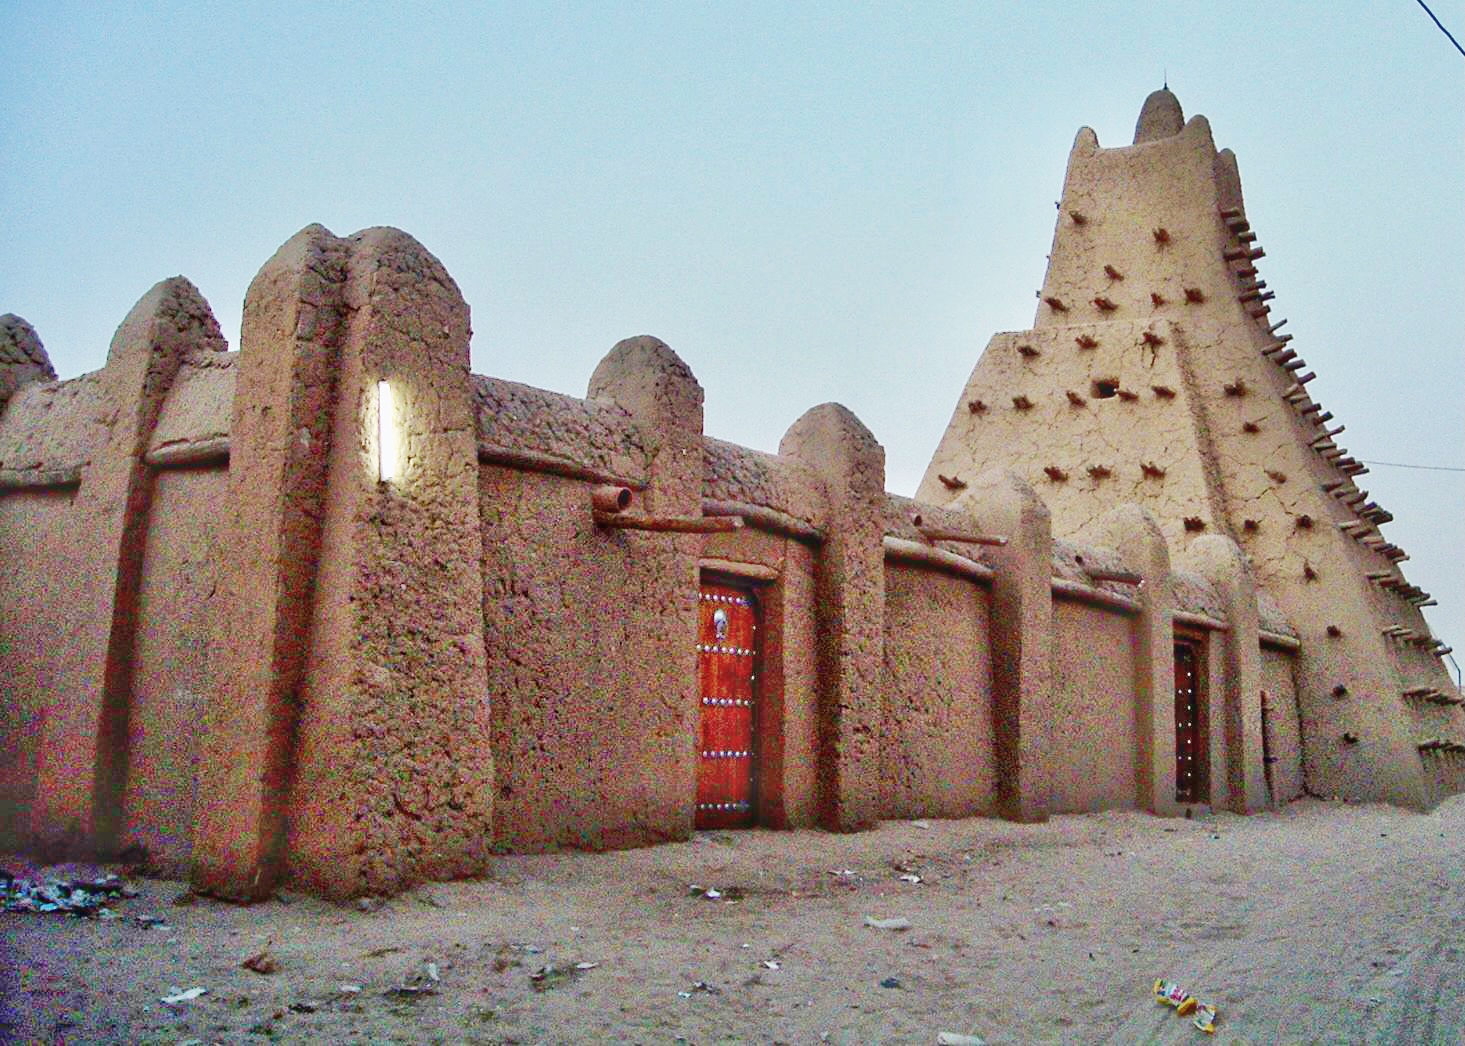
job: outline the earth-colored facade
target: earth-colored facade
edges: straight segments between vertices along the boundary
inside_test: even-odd
[[[127,316],[100,371],[58,382],[34,330],[9,316],[0,331],[0,847],[108,854],[135,847],[217,896],[262,897],[284,879],[338,897],[484,871],[493,849],[614,848],[688,837],[696,823],[699,767],[710,754],[751,759],[751,824],[856,829],[887,817],[992,815],[1034,821],[1055,812],[1131,807],[1172,815],[1194,805],[1249,811],[1311,791],[1424,805],[1465,785],[1459,714],[1407,589],[1355,518],[1289,393],[1222,251],[1234,249],[1235,165],[1162,98],[1148,104],[1134,148],[1102,151],[1087,130],[1075,146],[1045,297],[1115,304],[1080,327],[1044,311],[1032,333],[999,336],[982,359],[916,502],[886,493],[882,447],[847,409],[826,403],[793,422],[773,455],[718,441],[702,432],[702,387],[670,348],[648,336],[616,344],[577,398],[469,373],[469,310],[439,262],[403,232],[378,228],[341,239],[314,225],[284,244],[249,287],[240,350],[229,352],[205,302],[182,277],[161,282]],[[749,751],[708,753],[699,741],[699,586],[713,578],[757,604],[755,739]],[[1190,724],[1177,723],[1176,642],[1195,656]],[[1110,378],[1144,398],[1094,404],[1091,385]],[[1246,385],[1235,411],[1220,383]],[[1136,416],[1109,429],[1102,409]],[[1124,278],[1094,283],[1106,263]]]
[[[1306,391],[1313,376],[1281,328],[1255,264],[1263,253],[1247,220],[1235,156],[1215,148],[1204,116],[1184,121],[1178,101],[1167,89],[1146,99],[1131,147],[1102,149],[1091,129],[1080,130],[1071,153],[1050,260],[1033,329],[994,336],[971,376],[918,492],[940,505],[959,500],[939,477],[960,478],[999,464],[1014,468],[1040,492],[1058,534],[1084,536],[1100,514],[1120,503],[1138,503],[1158,520],[1170,546],[1183,557],[1215,535],[1238,543],[1250,572],[1298,630],[1295,676],[1304,745],[1304,778],[1315,793],[1426,806],[1459,786],[1450,748],[1465,732],[1456,691],[1440,661],[1444,644],[1432,637],[1420,609],[1431,597],[1405,580],[1399,564],[1407,556],[1378,531],[1391,518],[1355,482],[1367,470],[1333,441],[1342,428]],[[1254,701],[1244,712],[1248,724],[1260,718]]]

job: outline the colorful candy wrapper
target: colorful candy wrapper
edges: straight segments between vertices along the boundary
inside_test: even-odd
[[[1212,1004],[1202,1003],[1197,1006],[1193,1024],[1197,1029],[1209,1034],[1215,1034],[1215,1024],[1218,1014],[1218,1008]]]
[[[1176,982],[1156,978],[1153,985],[1153,992],[1156,1002],[1179,1008],[1189,997],[1189,994]]]

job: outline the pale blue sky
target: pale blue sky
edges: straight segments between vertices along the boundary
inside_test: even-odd
[[[1412,0],[1336,0],[1330,3],[608,4],[68,4],[9,2],[0,7],[7,71],[0,83],[0,306],[33,322],[63,377],[100,367],[113,328],[156,280],[181,272],[199,285],[236,348],[243,293],[255,270],[299,227],[317,220],[340,234],[383,223],[407,229],[445,262],[474,310],[474,370],[581,395],[597,359],[621,336],[652,332],[674,345],[707,389],[707,432],[766,450],[809,405],[835,399],[851,407],[887,446],[889,489],[913,491],[974,362],[991,334],[1031,323],[1069,146],[1079,125],[1094,126],[1103,145],[1127,144],[1140,103],[1166,73],[1188,114],[1207,114],[1219,145],[1235,149],[1275,308],[1319,377],[1310,388],[1349,428],[1341,441],[1360,459],[1464,466],[1465,188],[1461,58]],[[1465,642],[1465,474],[1376,467],[1362,484],[1399,518],[1384,531],[1413,554],[1405,573],[1442,599],[1429,618],[1446,640]],[[1465,3],[1441,0],[1431,6],[1459,38],[1465,30]]]

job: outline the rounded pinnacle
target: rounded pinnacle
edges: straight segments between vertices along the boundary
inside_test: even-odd
[[[1180,104],[1175,95],[1165,87],[1150,94],[1143,104],[1135,129],[1134,145],[1179,134],[1184,126],[1184,115]]]

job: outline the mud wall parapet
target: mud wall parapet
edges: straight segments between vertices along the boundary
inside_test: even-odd
[[[1172,570],[1161,530],[1139,510],[1116,511],[1075,540],[1054,541],[1047,509],[1027,483],[1001,470],[970,479],[961,497],[943,507],[886,493],[881,444],[845,407],[825,403],[792,423],[775,453],[733,445],[703,433],[701,385],[671,347],[644,335],[617,344],[595,370],[583,399],[468,372],[468,308],[432,255],[395,229],[340,237],[313,225],[285,244],[250,286],[241,349],[227,352],[202,300],[184,280],[161,283],[129,316],[102,371],[58,382],[29,341],[0,412],[0,596],[11,609],[0,629],[0,668],[13,683],[0,728],[0,845],[98,854],[138,845],[209,893],[249,900],[289,879],[332,897],[396,891],[415,881],[481,873],[493,849],[620,848],[690,835],[699,762],[698,585],[704,576],[745,585],[761,613],[756,824],[855,830],[889,817],[996,815],[1038,821],[1053,811],[1125,806],[1174,813],[1173,709],[1167,714],[1170,639],[1179,620],[1253,646],[1271,636],[1281,680],[1297,642],[1284,618],[1208,560],[1189,573]],[[1234,714],[1217,706],[1233,761],[1213,802],[1254,809],[1260,761],[1255,707]],[[708,533],[609,527],[595,517],[591,495],[606,484],[629,489],[631,516],[725,522]],[[1217,645],[1215,692],[1242,701],[1260,662]],[[1072,750],[1108,753],[1079,788]]]

